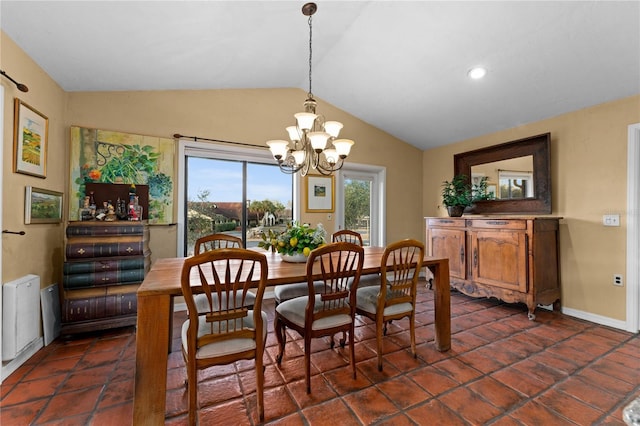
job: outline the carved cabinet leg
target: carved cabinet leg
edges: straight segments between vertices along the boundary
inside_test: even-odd
[[[527,313],[528,318],[530,321],[534,321],[536,318],[535,312],[536,306],[536,304],[532,304],[534,305],[528,305],[528,315]]]

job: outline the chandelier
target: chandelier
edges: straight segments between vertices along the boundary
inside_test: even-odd
[[[286,128],[290,141],[284,140],[271,140],[266,142],[273,156],[277,161],[282,172],[289,174],[300,172],[303,177],[312,169],[323,175],[329,175],[342,168],[344,160],[349,154],[354,141],[347,139],[337,139],[343,124],[336,121],[325,121],[323,116],[316,114],[317,103],[313,97],[312,90],[312,15],[317,11],[317,5],[313,3],[306,3],[302,8],[303,15],[308,16],[309,34],[309,90],[304,105],[304,111],[294,114],[297,124]]]

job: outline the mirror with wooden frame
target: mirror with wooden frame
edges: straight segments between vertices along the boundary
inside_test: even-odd
[[[468,177],[473,183],[486,176],[487,190],[496,198],[489,200],[478,200],[464,212],[476,214],[518,213],[527,214],[551,214],[550,138],[550,133],[539,135],[454,155],[454,175],[462,174]]]

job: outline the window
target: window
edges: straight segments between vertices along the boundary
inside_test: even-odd
[[[386,172],[384,168],[371,166],[358,165],[351,163],[346,163],[337,177],[336,194],[336,229],[350,229],[361,233],[364,245],[384,246],[385,227],[384,192]]]
[[[242,238],[246,248],[257,246],[263,230],[284,228],[293,218],[293,204],[294,183],[291,175],[283,174],[273,162],[271,155],[265,150],[231,147],[195,142],[181,141],[179,152],[180,163],[178,176],[179,184],[179,199],[184,201],[179,205],[178,256],[192,255],[195,240],[202,236],[217,232],[230,234]]]
[[[531,172],[509,171],[499,170],[499,183],[500,199],[514,199],[529,198],[534,196],[533,191],[533,173]]]

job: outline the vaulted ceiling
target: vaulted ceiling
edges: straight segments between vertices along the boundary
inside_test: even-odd
[[[640,93],[640,1],[469,1],[318,1],[318,11],[313,17],[313,95],[423,150]],[[3,31],[15,42],[66,91],[96,91],[297,87],[308,91],[308,22],[301,12],[302,1],[1,1],[0,22]],[[489,71],[483,80],[469,80],[466,71],[479,64]],[[12,64],[4,63],[1,68],[11,74]]]

